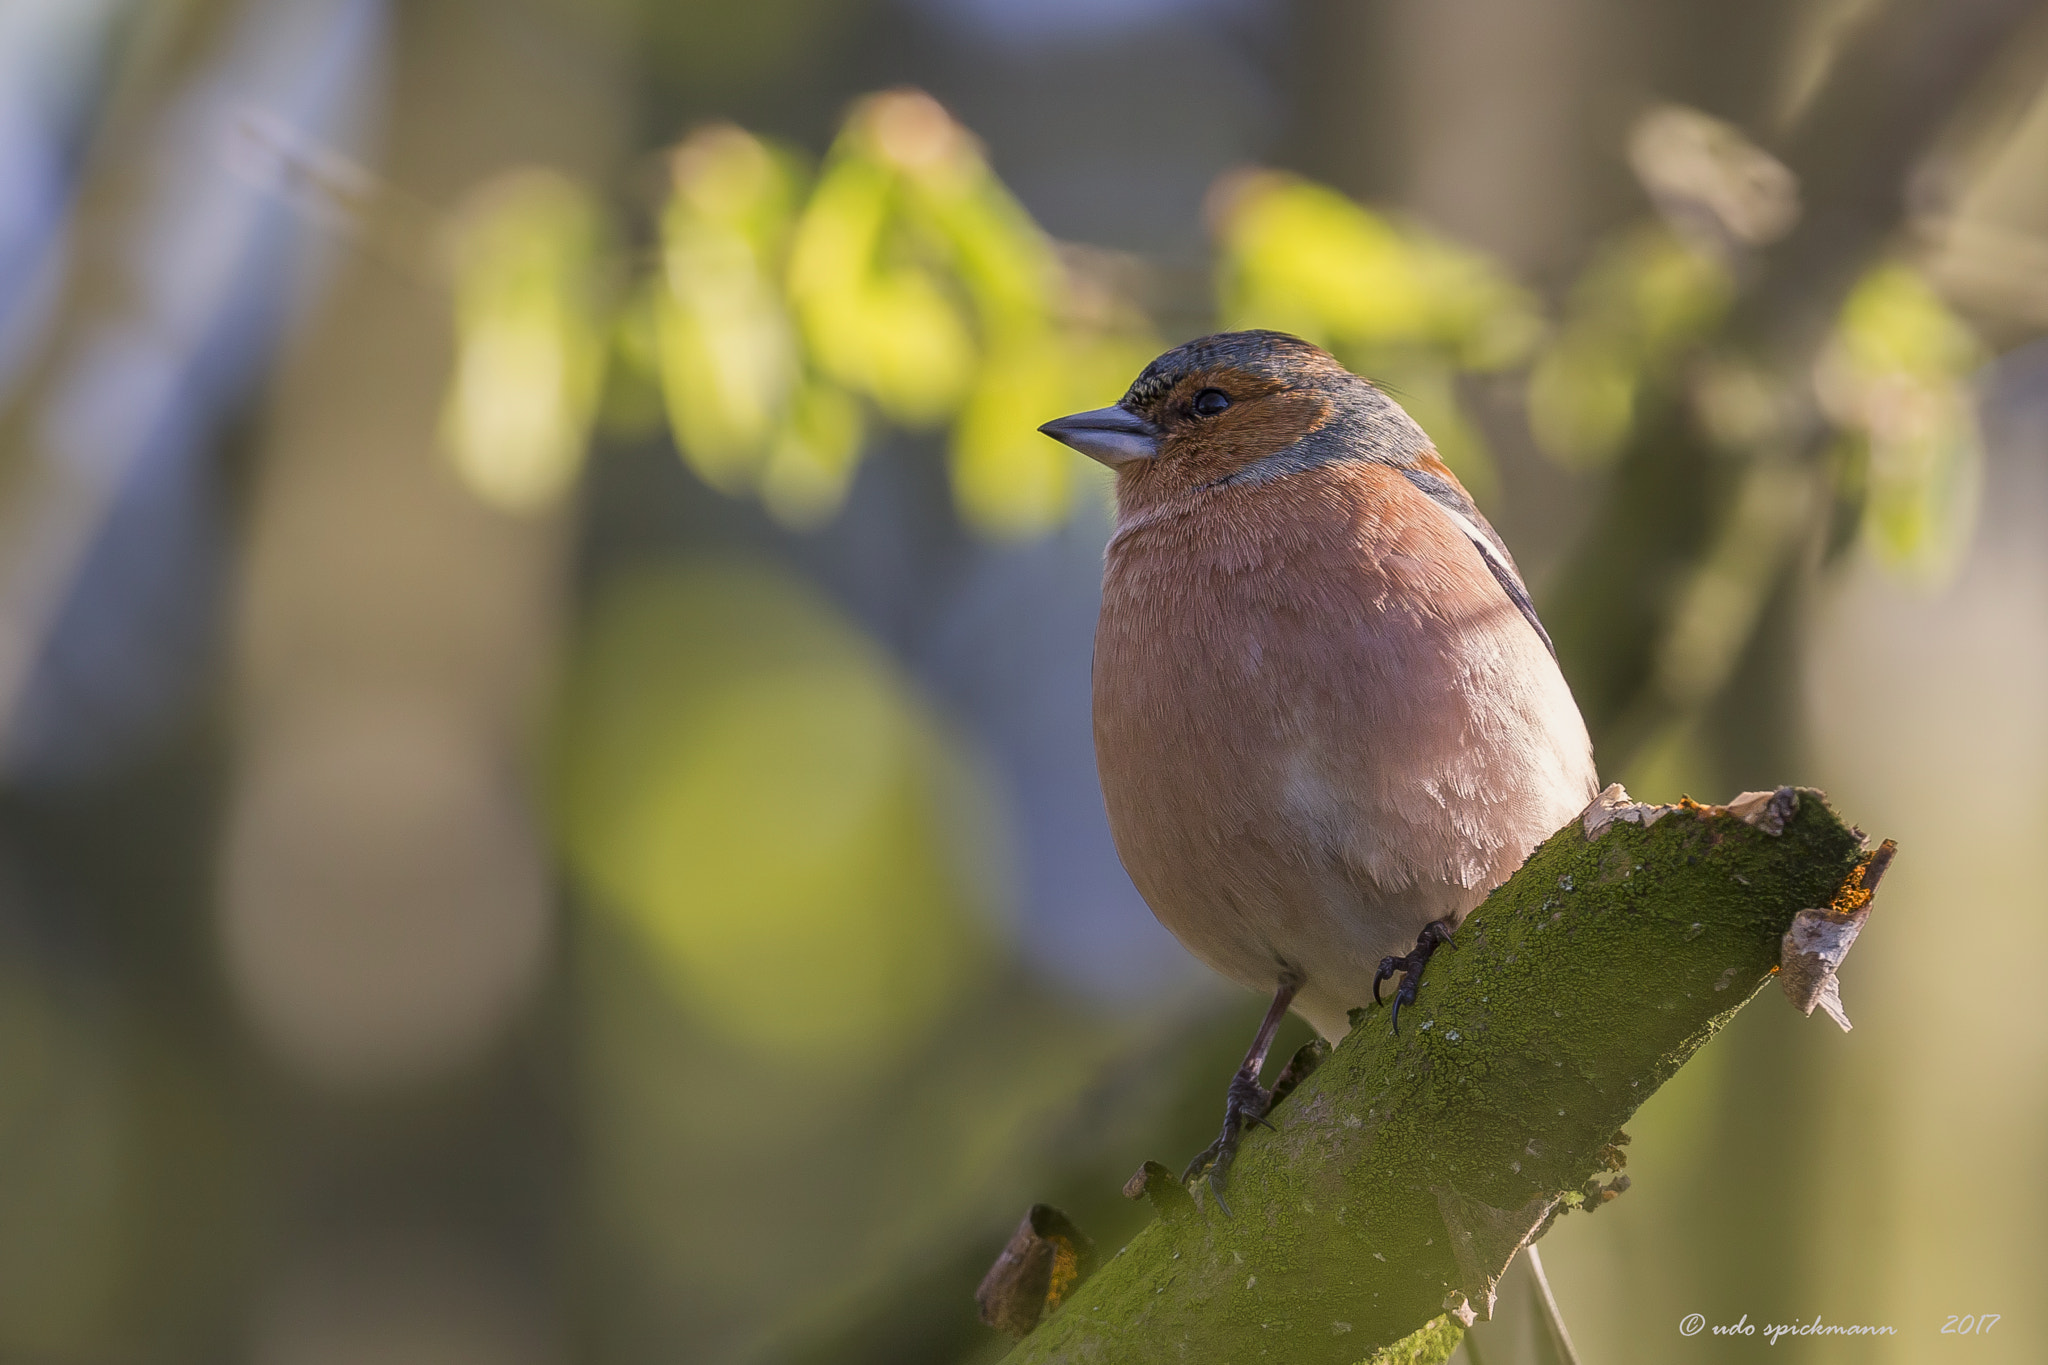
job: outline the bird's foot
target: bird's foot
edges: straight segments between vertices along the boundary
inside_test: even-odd
[[[1258,1083],[1256,1073],[1242,1069],[1234,1075],[1227,1092],[1225,1121],[1217,1139],[1190,1162],[1180,1178],[1186,1183],[1206,1174],[1212,1192],[1227,1216],[1230,1210],[1222,1200],[1221,1189],[1245,1131],[1254,1123],[1272,1127],[1265,1117],[1273,1104],[1273,1094]]]
[[[1305,979],[1298,969],[1286,966],[1279,975],[1274,997],[1244,1058],[1228,1089],[1225,1122],[1217,1140],[1194,1158],[1182,1174],[1183,1184],[1207,1172],[1209,1186],[1226,1218],[1232,1214],[1222,1195],[1222,1185],[1246,1128],[1253,1123],[1267,1124],[1266,1117],[1284,1089],[1266,1090],[1258,1082],[1277,1029]],[[1302,1049],[1283,1072],[1281,1084],[1291,1090],[1316,1059],[1305,1056],[1309,1049]]]
[[[1415,1003],[1424,969],[1438,946],[1452,943],[1452,928],[1446,921],[1438,920],[1425,925],[1418,938],[1415,948],[1404,957],[1384,957],[1375,973],[1373,989],[1375,1003],[1382,1003],[1379,986],[1399,973],[1403,977],[1393,1000],[1392,1025],[1398,1034],[1398,1019],[1402,1005]]]

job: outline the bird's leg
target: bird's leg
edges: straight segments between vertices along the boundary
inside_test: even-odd
[[[1398,1018],[1402,1005],[1415,1003],[1424,968],[1439,945],[1452,943],[1452,927],[1448,920],[1435,920],[1424,926],[1412,951],[1404,957],[1384,957],[1375,973],[1373,988],[1375,1004],[1382,1003],[1379,989],[1382,982],[1389,980],[1399,971],[1403,978],[1394,998],[1392,1021],[1394,1031],[1398,1034]]]
[[[1272,1104],[1272,1094],[1259,1084],[1259,1077],[1279,1027],[1301,984],[1301,978],[1291,973],[1279,979],[1274,998],[1241,1065],[1228,1086],[1224,1124],[1217,1140],[1192,1160],[1181,1177],[1184,1183],[1208,1171],[1212,1191],[1216,1193],[1221,1205],[1221,1185],[1246,1128],[1253,1123],[1264,1123]]]

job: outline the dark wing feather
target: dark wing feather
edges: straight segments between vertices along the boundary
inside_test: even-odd
[[[1472,542],[1491,573],[1555,658],[1555,647],[1539,618],[1533,603],[1505,545],[1460,486],[1453,480],[1421,467],[1409,466],[1400,470],[1410,483],[1429,498]]]

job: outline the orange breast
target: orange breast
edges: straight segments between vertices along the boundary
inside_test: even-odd
[[[1285,968],[1307,975],[1301,1009],[1320,1029],[1342,1031],[1342,1010],[1367,998],[1378,957],[1405,949],[1429,919],[1462,914],[1592,796],[1592,767],[1584,727],[1553,661],[1462,533],[1392,467],[1338,464],[1249,487],[1212,489],[1148,509],[1121,526],[1109,549],[1095,660],[1095,732],[1101,780],[1118,849],[1136,884],[1160,919],[1212,967],[1262,990]]]

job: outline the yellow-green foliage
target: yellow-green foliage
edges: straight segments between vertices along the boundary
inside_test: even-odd
[[[1501,370],[1524,359],[1544,328],[1536,302],[1495,260],[1411,225],[1397,223],[1315,183],[1272,172],[1252,172],[1224,184],[1216,194],[1217,286],[1220,319],[1225,327],[1267,327],[1296,334],[1326,347],[1357,371],[1387,385],[1433,437],[1445,458],[1482,499],[1491,495],[1496,481],[1484,442],[1462,411],[1452,384],[1457,373]]]
[[[793,157],[729,127],[697,134],[677,153],[674,196],[664,217],[665,279],[656,287],[661,372],[673,429],[686,460],[713,485],[733,493],[758,488],[773,513],[791,525],[809,525],[837,511],[868,430],[862,406],[909,430],[949,425],[955,500],[968,523],[994,536],[1032,534],[1058,524],[1071,504],[1078,472],[1070,455],[1035,433],[1036,425],[1071,408],[1111,401],[1153,347],[1141,321],[1126,311],[1102,326],[1081,323],[1068,297],[1073,289],[1049,241],[990,170],[973,139],[932,100],[916,92],[890,92],[858,104],[813,183],[806,185]]]
[[[1639,403],[1648,388],[1666,381],[1675,358],[1719,320],[1732,297],[1732,280],[1719,262],[1683,242],[1661,224],[1649,223],[1630,229],[1602,246],[1574,285],[1564,323],[1531,370],[1527,405],[1532,432],[1546,452],[1574,468],[1604,464],[1620,451],[1637,423]]]
[[[1863,496],[1865,541],[1882,562],[1925,575],[1951,566],[1968,537],[1979,489],[1981,449],[1970,375],[1988,359],[1983,345],[1912,268],[1889,262],[1866,275],[1846,303],[1836,335],[1818,370],[1821,401],[1843,435],[1842,470],[1851,492]]]
[[[603,219],[586,192],[552,172],[524,170],[488,184],[462,212],[453,235],[458,352],[441,434],[458,470],[481,497],[513,511],[547,505],[575,478],[602,392],[610,422],[645,427],[656,393],[683,459],[708,485],[735,496],[756,496],[786,526],[816,526],[841,507],[862,454],[880,428],[943,432],[955,505],[964,523],[993,538],[1031,537],[1058,525],[1099,472],[1035,431],[1048,418],[1112,401],[1162,343],[1130,299],[1054,245],[990,168],[976,140],[927,95],[902,89],[857,102],[816,173],[799,154],[722,123],[697,130],[674,150],[653,267],[614,310],[607,298]],[[1718,337],[1737,293],[1729,262],[1651,219],[1619,231],[1598,249],[1570,291],[1561,325],[1548,332],[1538,300],[1494,259],[1294,176],[1256,170],[1227,176],[1212,194],[1217,325],[1287,330],[1324,346],[1399,398],[1482,502],[1498,493],[1492,458],[1461,394],[1461,378],[1529,364],[1528,424],[1541,449],[1571,468],[1602,467],[1642,434],[1657,404],[1685,407],[1720,451],[1758,457],[1800,435],[1794,377],[1770,373]],[[1840,434],[1830,468],[1882,563],[1923,572],[1950,563],[1970,527],[1980,459],[1968,378],[1985,352],[1916,272],[1886,263],[1856,287],[1813,379],[1824,413]],[[606,389],[607,348],[621,361]]]
[[[802,173],[794,157],[736,128],[722,125],[702,130],[677,149],[671,158],[672,190],[661,218],[661,268],[648,283],[660,386],[677,446],[692,469],[714,487],[734,494],[755,486],[771,447],[808,384],[798,339],[782,298],[782,264],[799,200]],[[840,450],[813,450],[810,464],[849,466],[860,442],[857,428]]]
[[[487,502],[518,512],[555,499],[579,472],[603,377],[605,353],[604,309],[597,281],[604,238],[598,213],[583,189],[552,171],[527,168],[490,181],[471,197],[457,219],[452,245],[458,350],[441,426],[441,442],[467,485]]]

